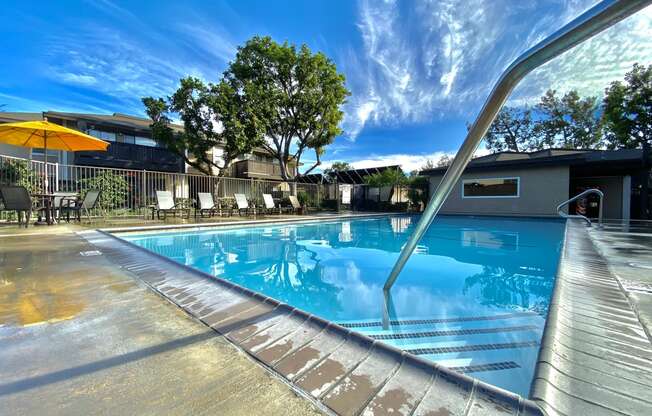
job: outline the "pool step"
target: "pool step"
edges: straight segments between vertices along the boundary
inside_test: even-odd
[[[392,332],[391,330],[386,333],[380,334],[366,334],[370,337],[377,340],[387,340],[408,339],[423,338],[472,335],[483,334],[488,334],[519,331],[533,331],[537,330],[537,326],[533,325],[521,325],[519,326],[500,327],[488,328],[454,329],[446,330],[421,331],[417,332]]]
[[[526,341],[524,342],[496,343],[492,344],[483,344],[465,345],[441,347],[406,348],[403,348],[404,351],[417,355],[445,354],[466,352],[495,350],[521,348],[538,347],[540,342],[534,341]]]
[[[456,371],[491,382],[503,381],[503,385],[515,384],[525,382],[531,378],[530,369],[537,356],[544,323],[544,318],[536,312],[526,311],[506,312],[491,315],[473,316],[456,316],[392,319],[388,329],[384,329],[381,320],[344,321],[339,324],[372,338]]]
[[[499,320],[516,318],[531,317],[539,316],[536,312],[524,311],[522,312],[518,312],[484,316],[460,317],[437,318],[423,319],[393,320],[388,321],[390,326],[400,326],[429,324],[450,323]],[[369,320],[371,321],[346,321],[338,323],[343,327],[353,329],[382,327],[383,323],[380,321]]]

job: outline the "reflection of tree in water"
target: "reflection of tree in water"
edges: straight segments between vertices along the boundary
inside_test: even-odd
[[[504,267],[494,266],[483,266],[483,272],[465,278],[463,293],[467,294],[473,287],[479,286],[481,297],[480,302],[485,305],[504,307],[520,306],[525,309],[531,310],[543,315],[547,314],[547,309],[553,286],[553,282],[551,278],[539,275],[530,275],[524,274],[522,269],[510,270]]]
[[[329,311],[329,314],[334,314],[340,309],[337,296],[341,289],[321,280],[322,269],[317,253],[302,244],[298,244],[296,235],[292,232],[288,238],[280,239],[276,236],[266,236],[259,234],[254,234],[231,236],[227,234],[214,237],[220,250],[213,258],[214,263],[224,262],[223,273],[229,280],[282,301],[288,302],[293,306],[311,311]],[[226,261],[227,253],[237,254],[237,262]]]

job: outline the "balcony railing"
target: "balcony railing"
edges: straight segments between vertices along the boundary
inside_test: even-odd
[[[179,156],[164,148],[144,146],[140,145],[116,142],[111,142],[106,152],[79,152],[75,153],[75,164],[79,165],[108,167],[113,168],[128,169],[147,170],[171,172],[183,172],[183,161]]]
[[[249,160],[243,160],[234,163],[234,173],[236,177],[242,178],[281,179],[281,170],[278,163]]]

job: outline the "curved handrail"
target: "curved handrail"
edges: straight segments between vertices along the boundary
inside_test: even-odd
[[[492,91],[472,126],[459,150],[425,209],[423,214],[414,231],[403,248],[384,285],[383,291],[389,291],[421,238],[432,222],[472,157],[480,142],[511,92],[524,77],[533,70],[554,58],[652,3],[652,0],[604,0],[520,56],[505,70]]]
[[[587,195],[592,194],[597,194],[599,197],[599,205],[598,222],[598,226],[601,227],[602,226],[603,212],[603,205],[604,193],[598,189],[592,188],[593,189],[588,189],[573,197],[561,203],[557,207],[557,212],[561,217],[566,218],[578,218],[587,221],[589,226],[592,224],[590,219],[584,215],[576,214],[568,214],[562,211],[563,207]]]

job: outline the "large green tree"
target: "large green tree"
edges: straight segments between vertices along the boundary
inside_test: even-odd
[[[224,74],[225,81],[240,98],[242,102],[248,103],[265,123],[266,141],[262,144],[280,164],[282,179],[287,180],[293,179],[292,164],[299,166],[304,152],[311,149],[315,154],[315,163],[303,172],[308,173],[321,164],[320,158],[325,146],[333,142],[334,138],[342,132],[339,125],[343,117],[341,107],[349,93],[345,86],[345,78],[336,68],[333,62],[320,52],[313,54],[305,44],[298,49],[287,42],[280,44],[267,37],[256,36],[239,48],[235,59]]]
[[[581,98],[577,91],[571,90],[560,98],[554,90],[548,90],[534,108],[503,107],[485,135],[486,148],[493,152],[510,151],[517,152],[539,150],[549,148],[584,149],[591,149],[600,147],[602,143],[601,136],[602,131],[597,98],[593,97]]]
[[[491,152],[511,151],[518,152],[532,149],[536,134],[536,125],[532,118],[531,110],[529,108],[521,109],[513,107],[503,107],[497,116],[484,137],[486,146]]]
[[[652,138],[652,65],[646,67],[636,63],[632,70],[626,74],[624,82],[618,81],[614,82],[606,89],[603,104],[604,108],[603,117],[606,133],[606,137],[609,148],[643,148],[642,156],[643,168],[641,172],[641,212],[644,213],[644,218],[649,218],[649,205],[650,145]]]
[[[548,90],[537,105],[536,109],[538,118],[535,129],[541,143],[534,147],[547,148],[554,147],[568,149],[591,149],[599,147],[601,143],[601,125],[598,113],[598,101],[596,97],[588,97],[582,98],[575,89],[568,92],[561,97],[557,96],[556,91]]]
[[[607,144],[609,148],[644,148],[649,147],[652,140],[652,65],[646,67],[642,65],[635,64],[632,70],[626,74],[624,82],[618,81],[612,83],[605,91],[603,119],[605,124]]]
[[[332,163],[330,167],[325,169],[324,172],[327,175],[331,173],[340,172],[350,170],[354,169],[353,168],[348,162],[340,161],[336,161]]]
[[[259,118],[258,113],[227,83],[223,81],[217,84],[206,84],[195,77],[188,77],[180,80],[180,86],[174,94],[166,99],[162,98],[144,97],[142,101],[151,120],[152,135],[155,140],[183,158],[186,163],[207,175],[212,175],[216,167],[219,171],[219,176],[223,176],[231,163],[238,157],[252,151],[255,147],[263,144],[264,124]],[[172,126],[171,114],[178,114],[184,129],[177,129]],[[216,147],[223,148],[223,154],[216,158],[213,153]]]

